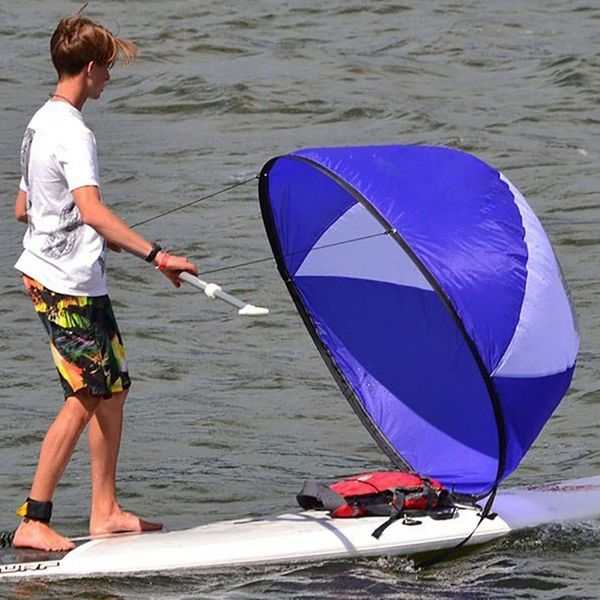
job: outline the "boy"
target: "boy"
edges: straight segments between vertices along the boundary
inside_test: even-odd
[[[13,546],[58,551],[71,549],[75,546],[49,526],[53,493],[83,430],[88,425],[92,480],[92,498],[89,528],[92,535],[161,529],[163,525],[145,521],[121,509],[116,498],[116,467],[121,436],[124,404],[130,384],[121,337],[108,299],[105,272],[106,249],[125,250],[154,264],[178,288],[180,284],[178,276],[183,270],[197,275],[197,268],[185,258],[168,254],[133,231],[101,201],[95,139],[83,121],[81,110],[88,99],[98,99],[110,78],[109,70],[120,56],[126,65],[136,57],[133,43],[115,36],[102,26],[78,14],[60,21],[51,39],[51,57],[58,74],[58,83],[51,97],[32,118],[25,133],[21,150],[22,177],[15,204],[15,217],[29,226],[23,240],[24,250],[15,267],[22,273],[25,286],[50,338],[52,355],[65,393],[65,403],[45,436],[29,497],[16,513],[23,518],[14,535]]]

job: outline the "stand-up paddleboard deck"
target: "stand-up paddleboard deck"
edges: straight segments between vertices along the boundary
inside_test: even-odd
[[[277,563],[385,555],[407,555],[453,547],[469,535],[479,522],[478,511],[471,508],[460,508],[453,519],[437,520],[426,517],[404,523],[400,521],[387,528],[379,540],[370,535],[387,518],[332,519],[324,512],[309,511],[266,518],[217,522],[181,531],[119,535],[79,542],[76,548],[67,553],[50,553],[10,548],[0,551],[0,577],[63,577],[92,576],[186,569],[220,568],[238,565]],[[486,518],[478,527],[468,544],[478,544],[490,541],[517,530],[551,522],[588,519],[600,517],[600,476],[553,484],[545,488],[508,490],[499,494],[494,504],[495,518]]]

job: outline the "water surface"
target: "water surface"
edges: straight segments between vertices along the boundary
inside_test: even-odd
[[[85,105],[84,116],[98,138],[104,199],[132,224],[251,177],[273,156],[308,146],[399,143],[446,145],[472,152],[503,171],[530,201],[553,242],[572,294],[581,330],[581,354],[572,389],[509,484],[531,484],[600,473],[598,428],[600,335],[599,155],[600,7],[582,0],[392,2],[341,0],[285,2],[265,1],[108,1],[90,4],[89,15],[137,42],[141,57],[128,71],[116,66],[102,100]],[[243,320],[221,303],[212,302],[192,289],[173,290],[153,269],[131,256],[111,255],[110,286],[127,345],[134,383],[128,406],[119,477],[119,492],[125,505],[176,528],[222,519],[289,511],[305,477],[335,477],[388,464],[335,386],[304,329],[271,260],[235,267],[270,255],[259,212],[255,184],[248,184],[140,227],[144,236],[192,257],[205,272],[235,294],[272,309],[267,320]],[[426,572],[415,572],[410,561],[402,559],[359,560],[202,573],[27,584],[0,584],[0,596],[52,598],[339,598],[598,598],[600,526],[594,522],[541,528],[502,540]],[[23,228],[12,217],[21,136],[30,116],[53,89],[54,77],[46,48],[57,19],[79,8],[74,2],[0,1],[1,219],[0,368],[0,502],[3,528],[13,524],[12,511],[25,497],[45,430],[61,401],[43,334],[12,267],[19,253]],[[85,533],[89,498],[87,454],[83,440],[56,494],[55,523],[71,536]]]

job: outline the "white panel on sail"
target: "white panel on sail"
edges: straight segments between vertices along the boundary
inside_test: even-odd
[[[342,277],[371,280],[428,290],[432,290],[432,287],[411,259],[391,236],[386,234],[385,229],[368,211],[362,204],[357,203],[340,216],[323,234],[305,258],[295,276],[317,276]]]
[[[568,298],[564,290],[560,270],[551,245],[539,221],[521,194],[510,182],[507,178],[501,175],[501,179],[506,182],[514,196],[521,215],[525,231],[525,241],[528,250],[527,277],[524,298],[520,316],[513,338],[504,355],[493,373],[494,376],[517,377],[546,376],[562,372],[574,365],[578,349],[579,342],[575,324],[573,320]]]

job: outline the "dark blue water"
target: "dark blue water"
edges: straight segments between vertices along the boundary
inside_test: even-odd
[[[551,237],[572,293],[581,332],[581,356],[572,389],[509,484],[519,485],[600,473],[600,450],[598,442],[600,331],[599,152],[600,6],[580,0],[392,2],[322,1],[109,1],[91,3],[88,14],[138,43],[141,57],[130,69],[115,68],[103,99],[85,106],[84,116],[98,137],[104,199],[132,224],[252,176],[271,157],[305,146],[398,143],[447,145],[472,152],[502,170],[524,193]],[[134,384],[129,401],[119,476],[122,503],[146,516],[161,518],[173,529],[221,519],[290,511],[302,481],[309,476],[331,477],[386,465],[385,459],[354,416],[320,360],[271,261],[235,268],[239,264],[270,256],[252,183],[139,227],[145,236],[194,258],[206,275],[237,295],[272,309],[268,319],[249,321],[189,288],[176,291],[155,271],[131,256],[111,255],[110,286],[128,348]],[[426,572],[415,572],[411,561],[400,559],[361,560],[207,573],[26,584],[0,583],[0,597],[63,598],[423,598],[598,598],[600,525],[594,522],[541,528],[505,539]],[[23,228],[12,217],[21,136],[29,118],[53,88],[54,78],[46,48],[57,19],[79,8],[71,2],[0,1],[0,187],[1,203],[0,368],[0,527],[13,525],[12,511],[26,495],[46,427],[60,405],[60,394],[42,332],[12,267],[20,251]],[[67,535],[80,535],[86,531],[89,491],[87,455],[83,439],[56,495],[55,523]]]

